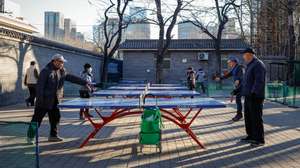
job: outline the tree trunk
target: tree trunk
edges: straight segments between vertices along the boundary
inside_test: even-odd
[[[164,27],[165,29],[164,20],[162,14],[161,4],[161,0],[155,0],[156,6],[156,12],[157,18],[159,25],[159,38],[157,46],[156,61],[156,83],[160,83],[162,82],[163,74],[163,59],[164,55],[163,51],[164,47],[164,38],[165,32]]]
[[[109,61],[108,55],[104,55],[103,59],[103,63],[101,69],[101,81],[103,84],[107,83],[108,77],[108,61],[109,63],[108,59]]]
[[[161,26],[160,31],[158,44],[158,48],[156,56],[156,83],[160,84],[161,82],[162,84],[163,74],[163,67],[164,53],[163,49],[164,43],[164,26]]]
[[[216,59],[217,63],[216,61],[217,67],[217,73],[220,74],[222,73],[221,57],[221,52],[220,48],[221,42],[220,40],[216,40],[215,43],[215,53]]]
[[[156,70],[156,83],[161,84],[163,79],[163,55],[159,54],[157,55]]]
[[[293,12],[293,10],[291,9],[289,9],[288,14],[288,32],[289,36],[288,41],[289,39],[288,54],[288,60],[290,61],[294,61],[295,59],[295,49],[296,51],[295,45],[296,39],[294,29]],[[288,67],[288,79],[290,79],[289,83],[292,84],[294,80],[292,80],[294,76],[294,64],[292,63],[290,63]]]

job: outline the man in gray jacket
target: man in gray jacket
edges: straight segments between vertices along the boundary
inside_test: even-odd
[[[63,66],[66,61],[63,56],[59,54],[55,54],[52,58],[51,62],[47,64],[45,68],[41,72],[37,83],[36,90],[36,104],[31,122],[37,122],[39,127],[42,121],[42,120],[46,113],[48,113],[49,120],[50,124],[50,135],[48,140],[53,142],[58,141],[62,141],[62,139],[58,137],[57,132],[57,126],[60,120],[60,112],[58,107],[57,107],[65,80],[74,83],[81,85],[85,85],[89,88],[90,84],[86,81],[80,78],[67,73]],[[28,141],[32,141],[33,137],[29,137]],[[30,126],[28,132],[30,132]]]

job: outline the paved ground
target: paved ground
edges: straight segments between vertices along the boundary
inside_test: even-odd
[[[47,117],[40,128],[41,139],[40,137],[40,162],[41,168],[55,167],[56,168],[78,168],[101,167],[201,167],[205,168],[236,167],[258,167],[275,168],[279,167],[296,168],[300,167],[300,110],[289,108],[273,103],[267,102],[265,105],[264,118],[265,124],[266,146],[257,148],[251,148],[246,144],[237,143],[239,139],[244,136],[244,120],[233,124],[230,120],[234,113],[234,106],[229,104],[228,108],[213,110],[204,110],[200,117],[196,120],[192,126],[194,131],[202,142],[204,142],[206,149],[200,149],[186,134],[173,124],[168,122],[164,122],[163,136],[162,138],[163,152],[159,155],[154,147],[149,147],[144,149],[143,153],[139,152],[137,135],[139,131],[139,116],[128,117],[115,121],[106,127],[97,135],[95,139],[84,148],[80,149],[78,147],[81,142],[92,129],[88,122],[83,122],[78,120],[78,112],[73,110],[63,110],[62,115],[62,120],[60,126],[60,135],[65,138],[65,141],[60,143],[51,143],[47,142],[48,130],[49,130]],[[16,140],[17,138],[4,131],[4,129],[0,129],[0,167],[32,167],[33,153],[34,148]],[[23,108],[23,104],[4,108],[0,108],[0,121],[29,121],[29,118],[32,114],[32,108]],[[26,130],[26,126],[23,126],[23,130]],[[5,126],[0,124],[0,128]]]

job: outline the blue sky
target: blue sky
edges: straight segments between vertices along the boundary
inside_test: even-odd
[[[70,18],[75,21],[77,26],[77,30],[85,34],[87,40],[92,40],[92,25],[96,24],[98,16],[97,13],[104,13],[98,10],[94,6],[89,4],[87,0],[10,0],[19,4],[21,9],[21,15],[28,21],[33,25],[38,28],[41,34],[44,34],[44,11],[58,11],[64,14],[64,18]],[[135,0],[135,4],[138,6],[143,5],[146,5],[142,3],[149,2],[153,0]],[[157,28],[151,28],[151,38],[157,38]],[[212,3],[212,0],[202,0],[197,2],[201,2],[201,5],[207,6],[207,5]],[[177,27],[175,27],[173,32],[176,38],[177,32]],[[170,3],[166,0],[165,3]]]
[[[19,4],[21,8],[21,15],[33,25],[39,29],[41,34],[45,33],[44,32],[44,11],[58,11],[63,13],[65,18],[71,18],[76,22],[78,31],[85,33],[91,39],[92,25],[96,23],[97,17],[97,12],[95,8],[89,4],[87,0],[10,0]]]

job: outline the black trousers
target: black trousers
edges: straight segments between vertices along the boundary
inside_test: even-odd
[[[263,103],[264,99],[251,96],[246,96],[245,99],[244,106],[245,124],[247,136],[251,139],[256,141],[264,143],[264,129],[262,116],[263,114]]]
[[[237,93],[236,98],[237,111],[237,115],[238,114],[242,115],[242,107],[243,109],[242,104],[242,97],[240,93]]]
[[[79,90],[80,98],[90,98],[90,94],[89,91],[83,90]],[[80,111],[79,116],[82,117],[83,117],[84,112],[86,114],[90,113],[89,112],[89,108],[80,108]]]
[[[29,95],[30,94],[28,98],[25,100],[31,104],[31,106],[34,106],[34,103],[36,95],[36,84],[28,84],[27,86],[29,91]]]
[[[205,93],[205,87],[204,82],[199,82],[199,84],[203,93]]]
[[[40,125],[46,113],[48,113],[48,115],[50,126],[50,136],[57,136],[58,132],[57,126],[58,126],[60,119],[60,111],[58,107],[57,108],[58,100],[56,100],[54,105],[53,105],[52,109],[46,109],[42,107],[35,107],[34,112],[34,114],[32,118],[31,122],[38,122],[38,126],[40,127]]]

